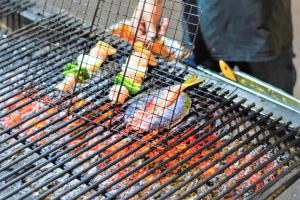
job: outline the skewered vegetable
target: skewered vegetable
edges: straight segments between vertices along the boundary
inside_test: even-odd
[[[67,92],[72,89],[75,85],[76,81],[75,75],[71,73],[70,73],[68,74],[67,74],[62,82],[60,82],[57,86],[56,84],[56,89],[61,90],[59,91]]]
[[[126,87],[119,85],[113,85],[111,89],[109,95],[109,99],[112,100],[113,103],[117,103],[121,104],[125,102],[125,101],[128,97],[129,96],[129,92]]]
[[[141,82],[144,77],[147,70],[147,67],[143,67],[130,65],[123,64],[121,68],[122,69],[122,73],[120,74],[125,74],[125,77],[131,79],[133,79],[138,82]],[[141,81],[138,80],[142,79],[141,80]],[[126,70],[126,74],[125,72]]]
[[[81,82],[90,78],[89,72],[86,67],[87,66],[81,66],[80,68],[80,65],[76,65],[71,63],[68,63],[66,66],[64,71],[63,72],[64,76],[65,75],[73,74],[76,80],[76,81],[80,81]]]
[[[93,71],[98,70],[104,61],[105,60],[101,58],[88,55],[81,55],[83,54],[79,55],[77,59],[78,65],[82,65],[82,66],[86,67],[89,72],[95,72]]]
[[[140,52],[138,52],[134,51],[131,56],[127,59],[128,60],[125,62],[129,64],[123,64],[121,68],[122,70],[114,79],[114,83],[118,85],[121,85],[125,87],[130,95],[135,95],[141,91],[142,83],[148,68],[148,64],[149,60],[146,55]],[[129,95],[125,95],[123,99],[120,101],[124,102]],[[113,102],[116,101],[112,96],[111,94],[109,97]],[[110,90],[112,91],[115,89],[113,88]]]
[[[100,59],[105,60],[107,57],[106,51],[98,47],[95,47],[91,49],[89,53],[89,55]]]
[[[141,84],[135,83],[130,80],[127,79],[127,78],[120,74],[119,74],[115,77],[114,82],[116,84],[121,84],[127,88],[128,90],[130,95],[135,95],[141,91]]]
[[[145,55],[148,60],[148,64],[151,66],[157,66],[158,64],[157,60],[156,59],[152,53],[150,53],[152,52],[146,49],[148,48],[146,48],[144,43],[139,41],[136,41],[134,44],[134,50],[143,54],[144,55]]]
[[[98,41],[100,42],[97,42],[96,47],[102,49],[105,53],[105,54],[109,56],[114,54],[118,51],[110,45],[102,41]]]
[[[75,84],[77,80],[77,82],[81,82],[83,81],[91,78],[90,73],[95,71],[98,70],[105,60],[108,55],[112,55],[116,53],[118,51],[117,50],[108,44],[102,41],[99,41],[93,49],[92,48],[89,55],[85,55],[81,54],[77,57],[77,64],[79,65],[68,63],[62,73],[66,76],[64,80],[56,86],[56,89],[66,92],[70,90]]]
[[[131,56],[128,58],[126,63],[130,63],[130,65],[135,66],[139,66],[147,68],[146,67],[148,66],[149,58],[147,55],[141,52],[133,51]]]

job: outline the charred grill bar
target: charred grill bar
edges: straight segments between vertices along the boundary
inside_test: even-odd
[[[0,8],[0,16],[1,18],[4,17],[17,13],[18,13],[25,10],[34,5],[34,3],[33,3],[28,0],[23,1],[7,0],[1,0],[0,3],[1,3]]]
[[[129,43],[108,33],[100,32],[90,26],[86,26],[74,18],[66,14],[58,14],[33,24],[10,35],[0,41],[0,119],[3,126],[0,135],[0,199],[103,199],[176,199],[180,198],[205,199],[243,199],[259,197],[269,192],[273,185],[296,170],[296,177],[300,174],[299,166],[300,138],[299,128],[292,128],[290,123],[284,123],[281,118],[273,118],[271,114],[261,114],[263,109],[255,108],[254,104],[247,105],[246,100],[220,86],[217,81],[210,78],[198,87],[188,90],[193,102],[190,114],[174,128],[157,132],[142,133],[131,133],[126,130],[123,120],[124,112],[129,103],[118,107],[109,103],[107,96],[114,76],[120,71],[120,66],[129,55],[130,47]],[[65,64],[73,60],[78,54],[93,46],[92,40],[101,40],[108,41],[118,49],[118,53],[107,59],[103,65],[100,73],[94,75],[93,80],[75,89],[74,94],[61,94],[54,90],[54,86],[62,80],[61,71]],[[159,58],[159,67],[150,69],[144,81],[142,91],[158,86],[166,86],[182,82],[183,78],[193,73],[193,69],[170,64]]]
[[[0,3],[0,36],[3,34],[7,34],[8,32],[18,30],[16,29],[21,28],[22,25],[20,13],[25,10],[33,6],[35,4],[28,0],[1,0]]]

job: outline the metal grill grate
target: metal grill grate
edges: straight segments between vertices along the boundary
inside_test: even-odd
[[[120,67],[118,63],[124,62],[124,54],[129,44],[112,35],[89,31],[91,27],[81,28],[83,24],[68,15],[60,14],[51,17],[9,36],[0,42],[1,46],[0,75],[1,79],[0,98],[0,116],[3,128],[0,134],[0,175],[1,179],[0,190],[0,199],[76,199],[80,198],[85,199],[176,199],[181,198],[202,199],[246,199],[259,196],[292,171],[299,168],[299,129],[290,128],[290,123],[281,123],[281,118],[271,119],[272,114],[261,115],[262,109],[254,109],[254,104],[244,106],[245,100],[226,91],[226,86],[211,79],[188,91],[192,101],[191,111],[179,124],[170,129],[141,133],[132,132],[125,128],[123,117],[130,101],[122,105],[112,105],[107,97],[112,82],[110,78],[119,73]],[[91,41],[101,39],[115,41],[120,50],[103,67],[103,72],[108,67],[108,73],[96,76],[90,84],[84,85],[73,94],[57,94],[51,86],[63,79],[60,75],[62,67],[73,59],[84,47],[94,45]],[[142,92],[159,85],[164,86],[182,82],[184,77],[194,72],[181,63],[171,64],[161,60],[157,67],[149,70],[144,81]],[[52,29],[43,28],[40,24],[44,24]],[[111,67],[113,63],[117,63],[113,70]]]
[[[34,5],[34,3],[33,3],[28,0],[23,0],[19,1],[13,0],[1,0],[0,3],[0,18],[1,18],[18,13],[25,10]]]
[[[17,29],[21,27],[22,24],[20,14],[21,12],[26,10],[34,5],[35,4],[28,0],[1,0],[0,3],[0,36],[1,36]]]

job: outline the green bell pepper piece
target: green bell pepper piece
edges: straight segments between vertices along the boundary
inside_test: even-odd
[[[81,66],[81,69],[79,66],[71,63],[68,63],[65,68],[63,72],[64,75],[73,74],[74,74],[77,80],[82,81],[89,79],[90,77],[89,73],[86,67],[85,66]],[[80,72],[79,72],[79,68],[80,68]],[[78,75],[78,71],[79,73]]]
[[[115,77],[114,82],[116,84],[122,84],[123,77],[124,79],[123,83],[123,87],[124,85],[128,90],[130,94],[131,95],[135,95],[141,91],[141,85],[139,84],[134,83],[131,81],[125,78],[124,78],[124,76],[120,74],[119,74]]]

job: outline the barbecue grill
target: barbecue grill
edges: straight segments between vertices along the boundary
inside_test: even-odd
[[[205,81],[199,85],[187,90],[192,102],[191,110],[179,123],[172,127],[145,132],[134,131],[128,128],[124,122],[125,112],[135,98],[131,97],[122,105],[112,104],[108,97],[114,78],[121,70],[121,66],[125,63],[128,70],[127,58],[133,53],[132,42],[106,31],[112,25],[130,17],[135,5],[131,0],[123,1],[105,0],[103,1],[70,1],[66,2],[46,1],[42,8],[45,17],[39,21],[8,35],[0,41],[0,117],[2,128],[0,135],[0,199],[250,199],[255,198],[259,199],[274,198],[299,177],[300,128],[293,127],[291,123],[250,103],[238,93],[239,89],[210,74],[205,70],[200,71],[184,64],[181,59],[169,60],[155,53],[159,64],[154,68],[149,67],[142,85],[141,93],[146,93],[152,88],[160,88],[176,84],[182,84],[184,80],[196,73],[198,77],[206,77]],[[66,64],[75,61],[80,53],[86,54],[100,39],[117,49],[117,53],[106,59],[99,70],[91,73],[91,79],[76,83],[70,92],[59,91],[54,87],[64,79],[63,71]],[[174,40],[179,40],[183,34],[180,18],[173,18],[179,15],[188,22],[189,16],[200,18],[192,12],[195,8],[180,1],[173,1],[165,3],[163,16],[171,16],[172,22],[166,36]],[[192,47],[191,43],[180,43],[185,46]],[[195,24],[195,32],[189,33],[195,35],[198,31]]]

